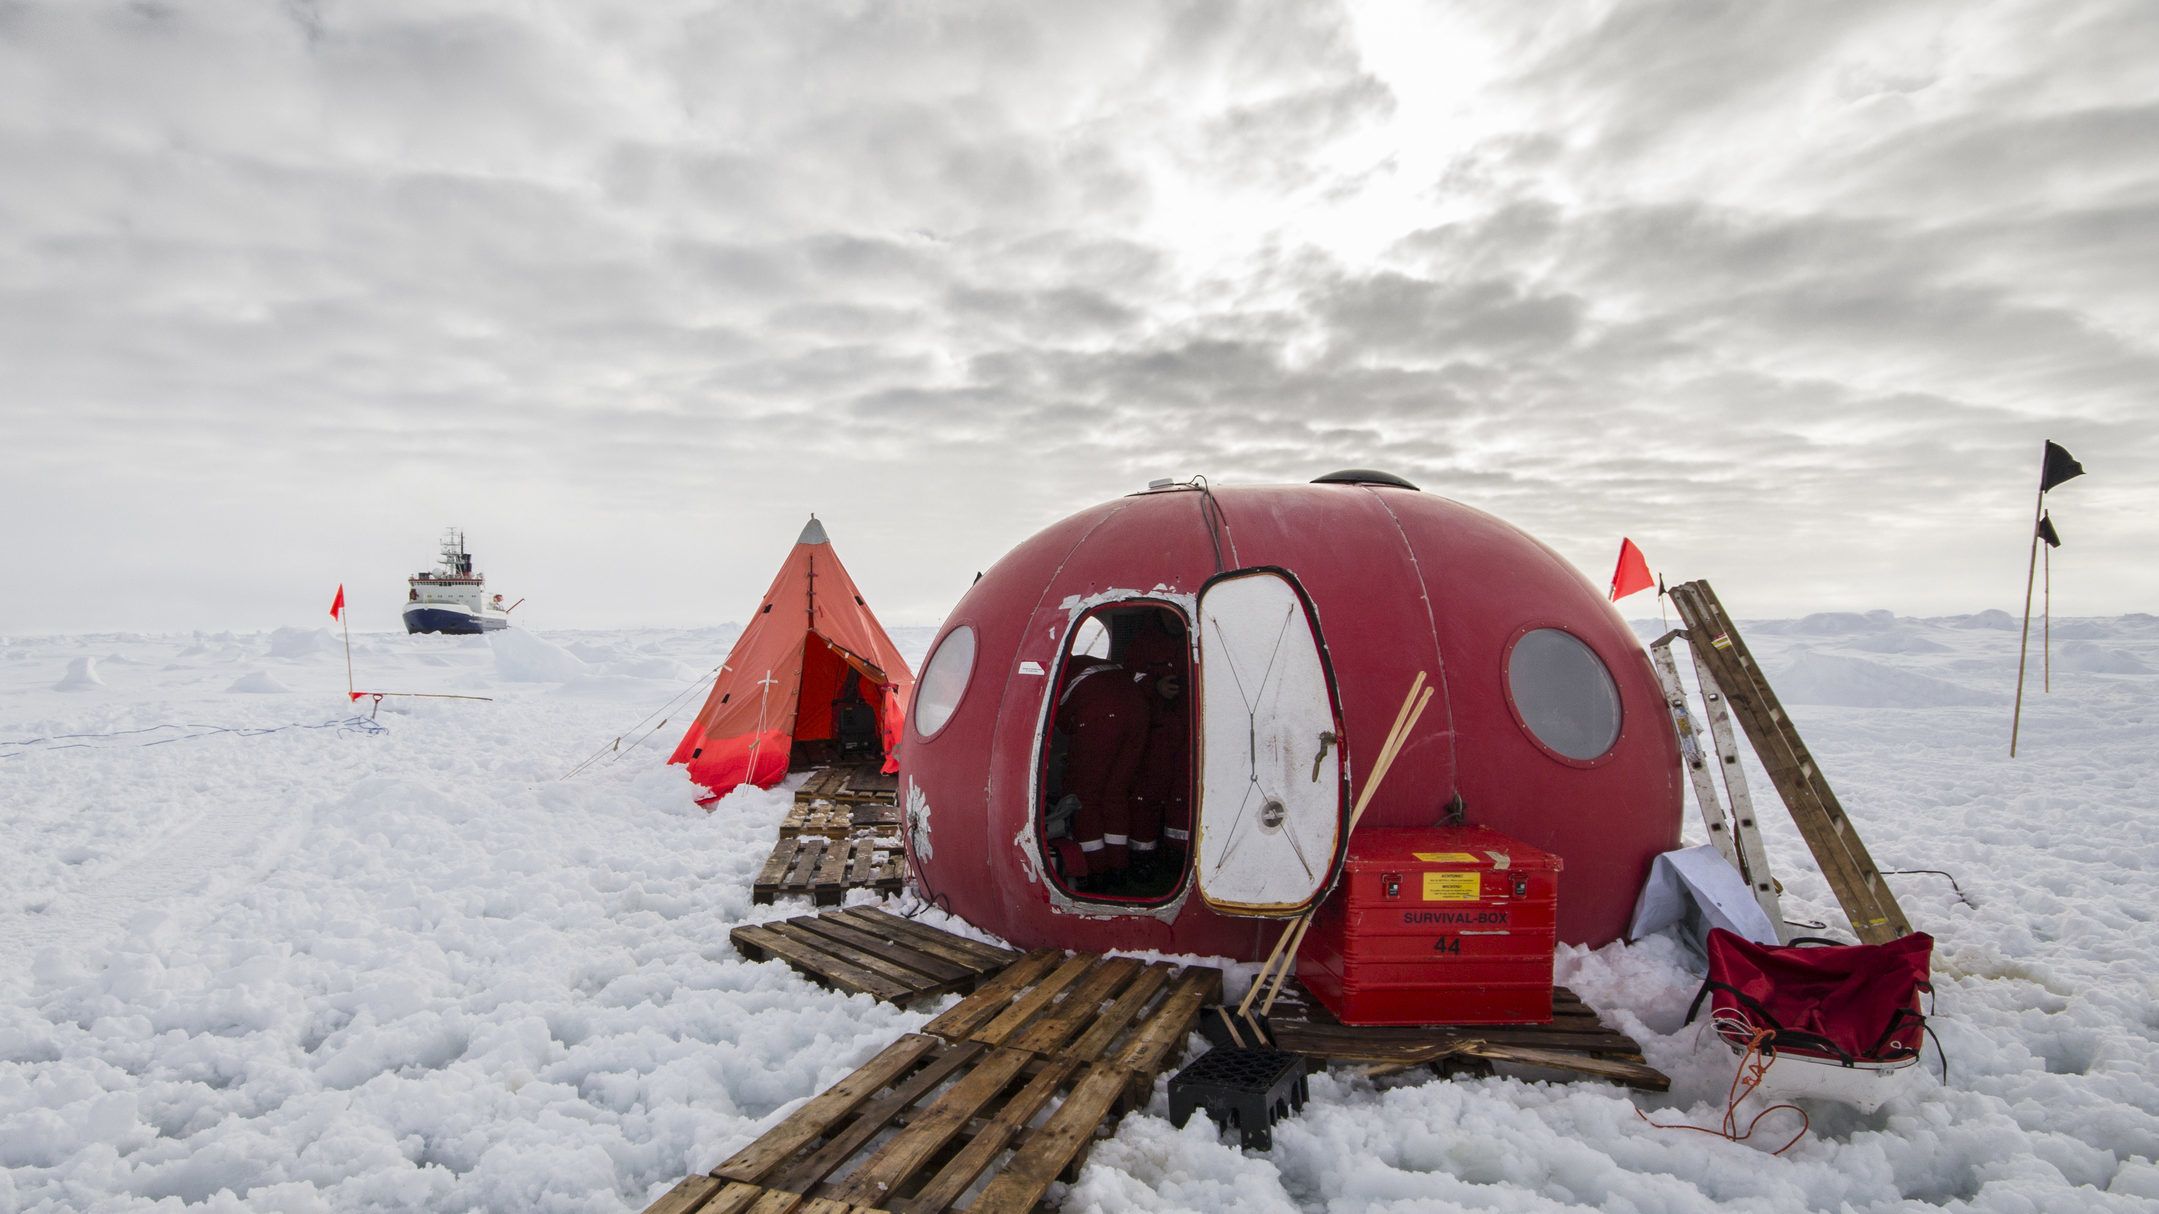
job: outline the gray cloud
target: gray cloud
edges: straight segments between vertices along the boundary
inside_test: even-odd
[[[2089,611],[2142,609],[2159,587],[2148,557],[2159,256],[2159,19],[2142,3],[1626,3],[1582,18],[1216,0],[1071,6],[765,4],[218,4],[0,4],[0,510],[39,521],[18,555],[41,579],[0,585],[0,628],[261,626],[312,618],[319,588],[351,583],[363,626],[391,626],[398,579],[453,520],[542,625],[714,621],[753,599],[807,511],[819,510],[878,607],[895,620],[934,620],[973,574],[1039,525],[1161,475],[1300,480],[1341,465],[1382,466],[1531,528],[1598,578],[1624,533],[1677,576],[1713,576],[1749,612],[1884,605],[1922,612],[2014,605],[2040,439],[2066,441],[2095,472],[2062,493],[2067,583]]]

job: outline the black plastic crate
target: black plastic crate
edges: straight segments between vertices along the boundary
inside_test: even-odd
[[[1169,1083],[1170,1116],[1173,1124],[1183,1127],[1195,1109],[1204,1109],[1219,1126],[1238,1129],[1244,1149],[1271,1150],[1271,1125],[1301,1110],[1308,1098],[1305,1059],[1300,1055],[1269,1049],[1216,1049],[1203,1054],[1172,1077]]]

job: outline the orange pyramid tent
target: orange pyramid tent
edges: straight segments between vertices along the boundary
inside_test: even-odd
[[[900,735],[914,677],[871,611],[813,515],[724,663],[705,704],[668,761],[687,765],[690,776],[718,797],[746,782],[767,788],[782,779],[791,767],[853,756],[883,758],[886,771],[897,770],[891,756]]]

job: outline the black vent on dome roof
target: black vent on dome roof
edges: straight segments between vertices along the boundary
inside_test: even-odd
[[[1383,485],[1419,491],[1419,487],[1399,476],[1386,472],[1369,469],[1344,469],[1318,477],[1311,483],[1320,484],[1362,484]]]

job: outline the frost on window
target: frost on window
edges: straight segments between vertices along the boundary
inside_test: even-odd
[[[1508,693],[1523,723],[1535,739],[1551,751],[1574,761],[1591,761],[1607,753],[1618,738],[1621,718],[1617,688],[1605,665],[1586,644],[1565,631],[1550,628],[1532,630],[1519,637],[1507,660]]]
[[[926,739],[933,737],[947,724],[960,703],[969,682],[976,653],[976,637],[972,627],[963,625],[950,632],[938,645],[917,683],[912,719],[917,736]]]

